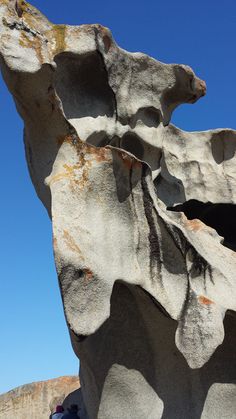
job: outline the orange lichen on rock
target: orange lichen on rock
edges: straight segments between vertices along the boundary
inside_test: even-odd
[[[81,161],[81,155],[84,162],[84,163],[88,162],[92,163],[92,160],[89,158],[84,159],[85,155],[87,157],[92,156],[94,157],[94,161],[98,162],[102,162],[106,161],[108,162],[112,162],[112,156],[109,147],[99,147],[99,148],[86,143],[83,141],[77,136],[69,134],[66,135],[59,135],[57,138],[57,142],[58,146],[60,146],[64,143],[68,143],[72,145],[75,147],[79,155]]]
[[[69,233],[67,230],[63,230],[63,237],[68,247],[74,252],[75,252],[79,254],[81,259],[84,260],[84,258],[82,254],[81,250]]]
[[[53,237],[53,244],[54,250],[57,245],[58,244],[57,239],[56,237]]]
[[[204,229],[204,225],[201,221],[197,219],[192,219],[194,220],[183,220],[185,221],[185,225],[189,230],[193,231],[197,232],[195,231],[199,231],[203,229]]]
[[[56,139],[58,146],[61,146],[64,142],[68,143],[72,143],[74,138],[73,137],[71,134],[67,134],[65,135],[58,135]],[[77,142],[79,139],[77,136],[76,138]]]
[[[21,31],[20,36],[19,42],[22,47],[25,48],[30,48],[34,50],[40,63],[43,64],[44,58],[43,59],[42,46],[42,39],[40,39],[38,35],[36,36],[26,33],[28,32]]]
[[[92,280],[93,276],[93,273],[90,269],[86,268],[85,270],[84,268],[85,277],[86,275],[86,280],[88,281]]]
[[[199,296],[198,299],[199,302],[204,305],[209,305],[214,304],[214,302],[206,297],[202,296]]]
[[[112,38],[110,32],[108,28],[101,25],[99,25],[99,32],[101,33],[103,42],[104,43],[104,47],[106,54],[109,51],[112,45]]]
[[[97,148],[98,147],[91,146],[87,144],[85,144],[83,145],[84,151],[87,155],[91,155],[93,156],[95,161],[99,163],[100,162],[105,162],[103,161],[112,162],[112,158],[111,153],[109,149],[105,147],[101,147]]]
[[[63,165],[64,171],[57,173],[51,177],[48,184],[50,186],[59,181],[63,179],[69,179],[70,185],[73,192],[77,186],[82,189],[86,186],[88,186],[89,176],[89,170],[91,166],[93,161],[87,157],[89,156],[82,151],[79,154],[79,159],[77,163],[72,165],[66,163]],[[58,141],[71,143],[72,137],[69,135],[58,139]],[[82,150],[82,147],[79,148]]]
[[[54,56],[65,51],[66,49],[66,40],[65,42],[66,36],[66,25],[61,25],[63,24],[58,25],[54,24],[56,25],[53,25],[51,30],[47,33],[47,36],[51,42],[52,50],[52,52]]]

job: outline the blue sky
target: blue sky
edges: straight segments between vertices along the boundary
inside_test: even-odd
[[[1,343],[0,360],[0,393],[22,384],[69,374],[78,374],[78,362],[72,351],[66,326],[59,292],[52,253],[51,236],[51,227],[47,214],[35,193],[29,177],[25,161],[22,136],[23,124],[15,110],[13,102],[1,79],[0,82],[1,163],[0,168],[1,195],[0,218],[0,253],[1,257],[0,310]],[[32,0],[32,4],[41,10],[52,22],[73,24],[92,23],[100,23],[110,28],[117,43],[122,47],[130,51],[142,51],[161,61],[189,64],[207,83],[208,89],[207,96],[194,105],[184,105],[175,112],[172,122],[186,130],[197,130],[224,127],[236,128],[236,85],[235,81],[236,51],[235,47],[236,35],[236,0],[226,0],[222,2],[212,0],[184,1],[178,0],[125,1],[113,2],[106,0],[89,0],[82,2],[76,0],[58,1]]]

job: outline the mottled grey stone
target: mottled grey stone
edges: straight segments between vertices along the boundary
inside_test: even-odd
[[[224,405],[226,418],[232,419],[236,401],[229,402],[229,398],[235,397],[236,363],[234,354],[235,338],[235,319],[236,299],[235,268],[236,228],[235,224],[236,178],[235,160],[236,132],[228,129],[189,133],[170,125],[171,114],[180,103],[193,103],[206,93],[206,86],[187,65],[162,63],[141,53],[129,53],[117,47],[109,30],[99,25],[66,26],[52,24],[34,8],[24,2],[0,0],[0,48],[2,73],[25,124],[24,136],[28,166],[37,193],[52,219],[55,259],[67,321],[74,349],[81,361],[81,382],[84,401],[89,418],[138,418],[195,419],[220,417]],[[223,320],[229,336],[225,337]]]

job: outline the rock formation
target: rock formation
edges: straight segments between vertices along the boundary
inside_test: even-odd
[[[193,103],[206,93],[206,86],[187,65],[162,63],[141,53],[128,53],[117,46],[108,29],[98,25],[66,26],[53,24],[25,1],[0,0],[0,48],[2,73],[25,125],[24,137],[27,160],[31,177],[37,193],[52,219],[55,259],[66,317],[74,350],[81,362],[81,386],[88,417],[92,419],[131,418],[167,419],[234,418],[236,409],[235,311],[236,307],[235,254],[236,237],[235,233],[236,170],[235,165],[236,131],[225,129],[201,132],[185,132],[170,124],[172,111],[181,103]]]
[[[19,387],[4,394],[0,395],[0,419],[24,419],[28,418],[33,419],[49,419],[49,415],[55,411],[55,406],[58,404],[64,404],[65,409],[70,406],[73,394],[76,394],[76,400],[77,404],[80,404],[79,393],[80,382],[78,377],[70,376],[62,377],[55,379],[29,384]],[[75,402],[73,399],[72,403]]]

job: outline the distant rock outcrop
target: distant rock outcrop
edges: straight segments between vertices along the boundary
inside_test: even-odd
[[[66,376],[55,379],[27,384],[12,390],[4,394],[0,395],[0,419],[49,419],[50,414],[55,411],[55,406],[58,404],[63,404],[66,409],[71,403],[81,404],[79,387],[80,389],[80,382],[78,377],[74,376]]]

